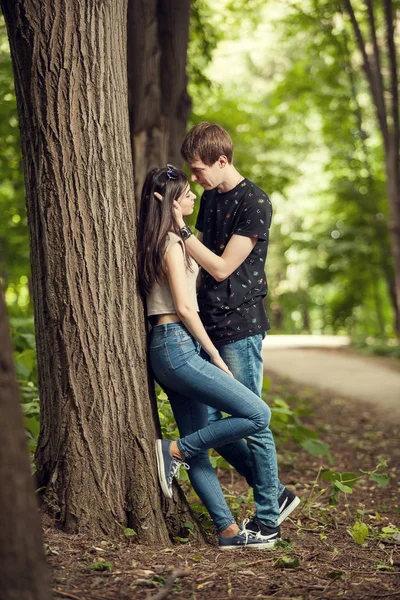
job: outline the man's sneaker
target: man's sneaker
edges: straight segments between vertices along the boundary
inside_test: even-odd
[[[167,440],[160,440],[156,440],[156,452],[158,475],[161,487],[163,492],[166,497],[171,499],[173,497],[172,488],[173,479],[177,476],[181,467],[188,470],[189,466],[182,460],[177,457],[170,455],[170,449],[171,441]]]
[[[245,519],[242,527],[244,532],[246,532],[262,542],[269,543],[273,544],[267,547],[273,547],[276,541],[281,539],[280,536],[280,529],[279,525],[276,527],[268,526],[261,523],[257,517],[253,517],[251,520]]]
[[[264,528],[268,530],[268,534],[264,536],[246,529],[241,529],[234,537],[227,537],[219,536],[219,548],[221,551],[234,550],[238,550],[242,548],[245,548],[253,550],[260,550],[273,548],[277,540],[280,539],[280,534],[279,527],[275,528]]]
[[[280,515],[278,519],[278,525],[280,525],[295,509],[300,503],[300,498],[298,497],[292,492],[289,489],[285,488],[278,500],[279,506]]]

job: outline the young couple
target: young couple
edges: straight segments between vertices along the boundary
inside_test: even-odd
[[[241,176],[232,163],[233,146],[229,134],[219,125],[200,123],[187,134],[182,146],[182,155],[191,172],[191,178],[204,188],[196,228],[200,233],[196,239],[183,219],[193,212],[195,196],[191,191],[186,175],[170,165],[149,172],[142,191],[139,230],[139,282],[147,303],[147,313],[152,325],[149,357],[154,376],[168,396],[181,436],[177,441],[157,440],[156,451],[159,479],[164,494],[172,499],[172,482],[181,466],[190,467],[189,476],[194,489],[208,510],[218,532],[221,551],[245,547],[255,549],[272,548],[280,536],[280,525],[299,504],[299,499],[281,484],[278,478],[275,444],[269,426],[271,411],[261,398],[262,378],[262,340],[270,326],[264,308],[267,285],[264,269],[267,252],[272,209],[268,196],[252,182]],[[238,527],[229,509],[207,453],[214,447],[254,488],[255,516]],[[201,268],[199,290],[195,294],[199,264]]]

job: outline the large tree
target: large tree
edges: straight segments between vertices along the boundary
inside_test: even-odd
[[[180,165],[182,161],[180,154],[180,148],[191,106],[190,98],[187,91],[187,82],[186,67],[191,0],[128,0],[128,65],[129,103],[132,149],[135,178],[135,192],[140,192],[146,172],[151,168],[169,163]]]
[[[0,289],[0,421],[2,425],[2,432],[0,438],[0,506],[0,593],[2,600],[49,600],[51,596],[40,528],[40,519],[35,499],[29,461],[27,444],[19,398],[19,392],[14,370],[11,341],[9,335],[6,310],[2,289]]]
[[[117,524],[133,526],[142,541],[168,542],[168,530],[156,474],[153,442],[157,432],[156,408],[149,398],[143,309],[136,282],[136,218],[129,129],[126,50],[127,40],[127,0],[107,0],[101,3],[94,0],[1,0],[10,40],[21,133],[30,241],[41,410],[41,432],[36,456],[38,485],[46,487],[45,498],[55,511],[60,524],[68,531],[120,531]]]

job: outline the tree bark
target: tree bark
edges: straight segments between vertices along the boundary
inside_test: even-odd
[[[169,540],[156,473],[153,443],[157,430],[148,390],[143,308],[136,284],[136,221],[128,115],[126,48],[127,1],[63,0],[1,0],[10,40],[20,121],[30,235],[41,410],[41,431],[36,457],[39,486],[47,486],[46,499],[52,504],[61,526],[69,532],[121,533],[118,524],[135,528],[141,541],[167,544]]]
[[[135,191],[138,198],[147,172],[152,168],[165,165],[169,162],[178,166],[182,164],[180,148],[185,132],[186,123],[192,105],[187,90],[186,61],[189,31],[190,9],[190,0],[129,0],[128,9],[128,78],[130,126],[133,162],[135,177]]]
[[[0,508],[0,587],[2,600],[50,600],[51,596],[47,568],[44,556],[39,514],[35,498],[28,456],[28,451],[19,399],[19,392],[15,377],[12,355],[12,348],[8,330],[6,310],[2,291],[0,288],[0,421],[2,425],[0,440]]]

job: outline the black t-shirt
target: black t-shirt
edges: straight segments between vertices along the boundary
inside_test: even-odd
[[[264,305],[264,299],[267,293],[267,283],[264,269],[267,253],[272,211],[272,206],[267,194],[248,179],[244,180],[227,193],[219,193],[217,189],[203,192],[196,224],[196,228],[203,233],[203,244],[220,257],[223,253],[225,248],[233,234],[256,238],[257,242],[250,254],[234,273],[222,282],[217,281],[202,268],[198,299],[201,318],[207,332],[217,347],[256,334],[262,334],[270,328]]]

